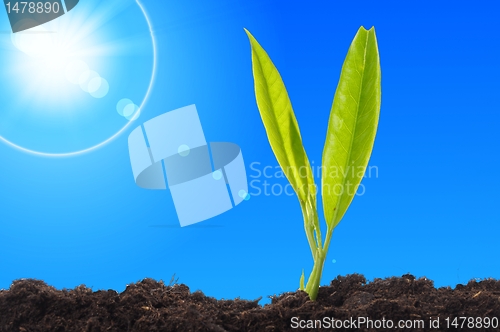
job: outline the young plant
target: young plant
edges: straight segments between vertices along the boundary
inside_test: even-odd
[[[322,238],[317,210],[316,187],[308,158],[304,149],[298,125],[286,88],[278,71],[265,51],[253,36],[245,29],[250,41],[252,52],[252,63],[257,105],[272,149],[283,171],[297,194],[303,214],[305,231],[314,262],[313,269],[304,288],[304,271],[300,280],[300,289],[307,292],[311,300],[315,300],[317,296],[324,264],[334,229],[340,222],[352,201],[365,172],[372,151],[378,124],[381,100],[381,73],[377,42],[374,28],[367,30],[361,27],[354,38],[345,59],[331,110],[322,162],[322,177],[321,190],[326,229],[326,238]]]

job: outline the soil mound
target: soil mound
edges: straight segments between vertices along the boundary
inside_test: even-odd
[[[435,288],[432,281],[425,278],[417,279],[410,274],[386,279],[376,279],[368,284],[362,275],[354,274],[334,279],[329,286],[321,287],[317,301],[312,302],[304,292],[299,291],[287,293],[272,298],[272,304],[260,306],[257,300],[218,300],[205,296],[201,291],[191,292],[187,286],[181,284],[169,285],[149,279],[129,285],[121,294],[112,290],[95,292],[84,286],[69,290],[58,290],[41,281],[29,279],[14,281],[9,290],[0,290],[0,331],[32,332],[39,331],[86,331],[90,332],[111,331],[160,331],[164,332],[199,331],[315,331],[327,330],[350,331],[500,331],[500,281],[490,279],[479,281],[471,281],[466,285],[459,285],[455,288]]]

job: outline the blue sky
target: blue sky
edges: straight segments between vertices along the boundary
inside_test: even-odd
[[[181,282],[218,298],[255,298],[297,289],[302,268],[309,272],[312,266],[297,198],[284,195],[254,196],[229,212],[192,227],[180,228],[169,191],[145,191],[134,184],[127,149],[127,135],[133,128],[161,113],[196,103],[207,141],[234,142],[241,147],[250,181],[255,173],[249,165],[277,166],[255,104],[249,42],[242,28],[248,28],[270,55],[282,75],[292,101],[310,161],[319,166],[332,100],[344,57],[359,26],[376,27],[382,67],[382,107],[378,133],[370,165],[376,167],[379,175],[363,180],[366,192],[355,200],[334,234],[322,281],[325,285],[339,274],[362,273],[369,279],[412,273],[434,279],[436,286],[455,285],[473,278],[499,277],[497,237],[499,231],[498,192],[500,104],[496,97],[500,90],[499,37],[496,31],[498,4],[480,0],[469,6],[451,2],[387,3],[332,1],[286,2],[280,1],[142,1],[149,14],[158,48],[158,64],[153,91],[140,116],[123,134],[97,151],[69,158],[46,158],[27,154],[0,143],[0,288],[6,288],[17,278],[39,278],[59,288],[85,284],[96,289],[124,289],[126,284],[148,277],[169,281],[174,272]],[[270,185],[286,185],[285,179],[269,178]],[[82,141],[94,139],[92,131],[82,134]],[[20,96],[0,92],[4,101]],[[137,29],[144,29],[143,17],[138,16]],[[94,127],[104,130],[107,123],[96,122]]]

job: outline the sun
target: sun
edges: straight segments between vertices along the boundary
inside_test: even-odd
[[[48,157],[68,157],[92,151],[109,143],[126,130],[132,122],[138,118],[149,97],[154,81],[156,70],[156,45],[150,20],[145,9],[139,0],[111,0],[106,2],[88,0],[61,17],[37,27],[11,34],[8,45],[4,37],[0,44],[0,55],[3,66],[1,73],[2,97],[6,102],[0,114],[0,141],[25,152]],[[131,20],[137,24],[130,24]]]
[[[12,34],[12,43],[19,50],[21,54],[12,54],[16,59],[14,67],[9,70],[16,73],[15,77],[19,81],[26,87],[25,93],[36,102],[47,101],[61,102],[61,96],[65,96],[64,100],[69,101],[73,98],[70,87],[64,77],[66,69],[75,55],[72,51],[70,42],[71,36],[67,34],[48,31],[43,25],[30,30]]]

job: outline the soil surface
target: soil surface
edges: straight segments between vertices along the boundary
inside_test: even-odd
[[[362,275],[350,275],[336,278],[329,286],[321,287],[317,301],[311,302],[305,293],[300,291],[283,294],[272,298],[272,304],[260,306],[257,300],[218,300],[205,296],[201,291],[191,292],[187,286],[180,284],[169,285],[149,279],[130,285],[121,294],[112,290],[95,292],[83,286],[70,290],[58,290],[38,280],[20,280],[13,282],[9,290],[0,290],[0,331],[52,331],[86,331],[90,332],[105,331],[219,331],[438,331],[500,331],[500,281],[493,280],[471,281],[466,285],[459,285],[455,288],[435,288],[432,281],[407,274],[399,278],[377,279],[368,283]],[[401,319],[406,324],[414,324],[413,328],[398,328]],[[337,324],[343,321],[343,327],[331,328],[332,317]],[[453,325],[454,317],[469,317],[462,326],[463,319],[458,318]],[[425,323],[423,327],[416,327],[419,321]],[[439,328],[436,322],[439,317]],[[391,330],[390,321],[394,324]]]

